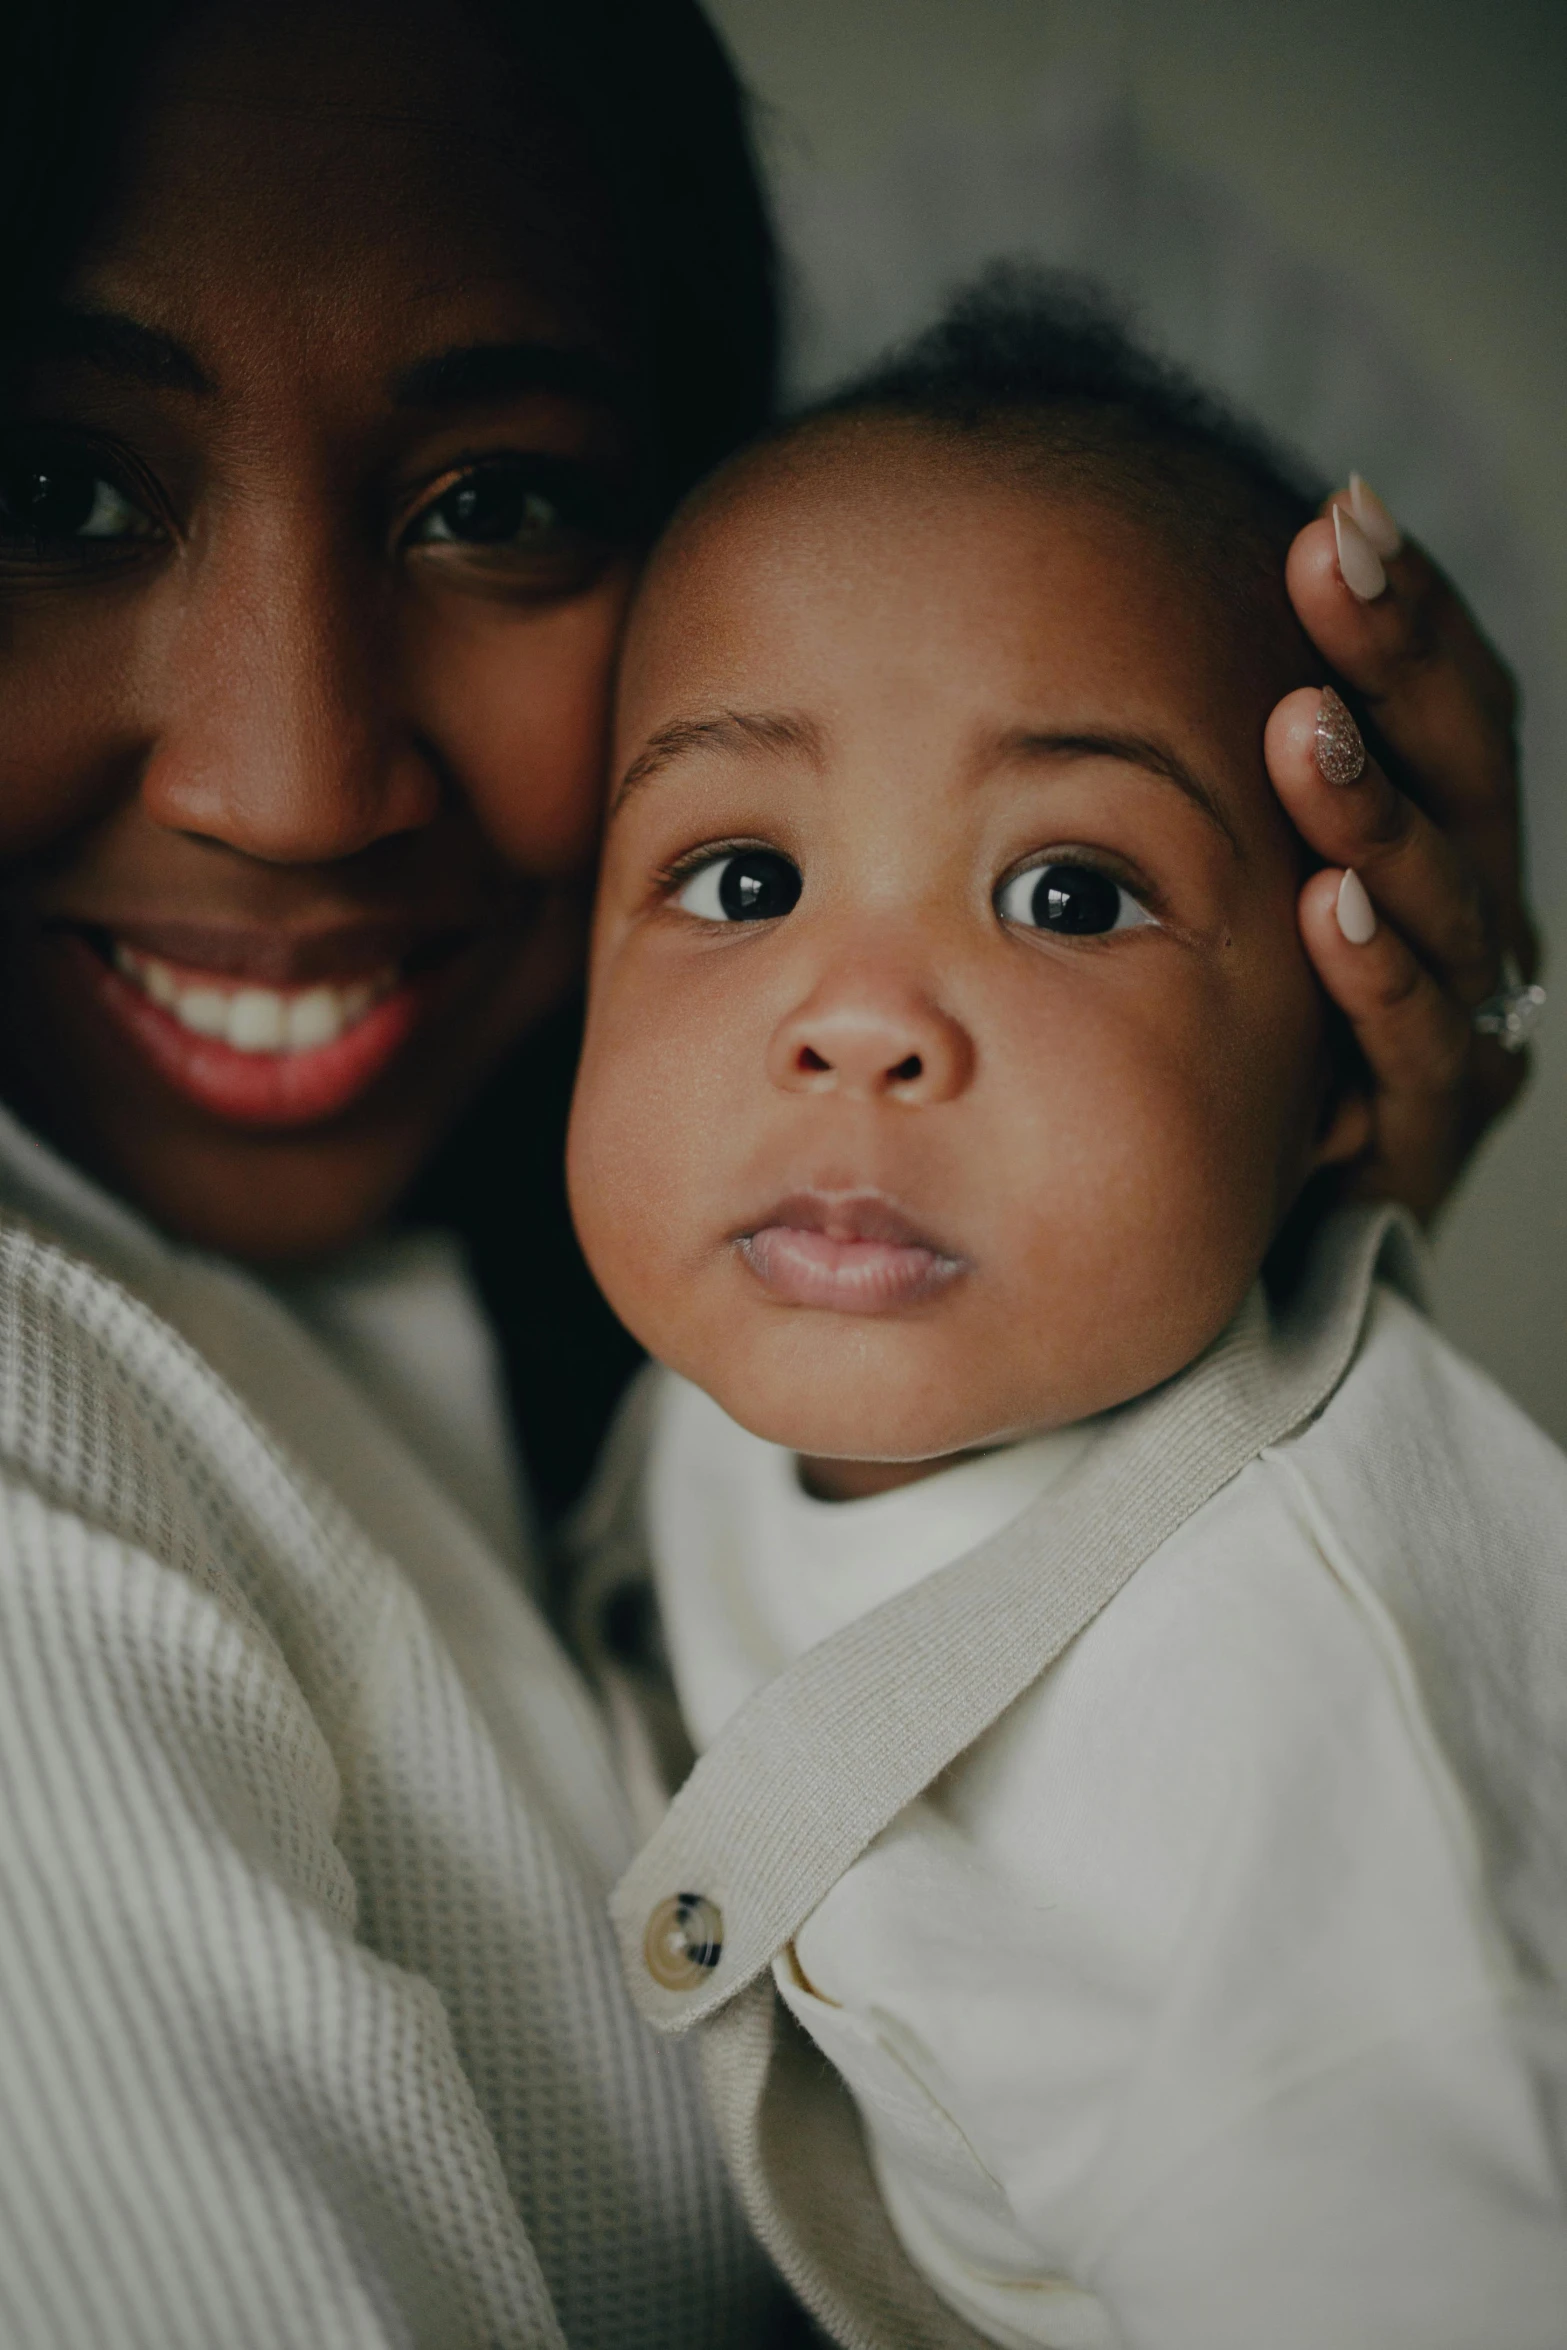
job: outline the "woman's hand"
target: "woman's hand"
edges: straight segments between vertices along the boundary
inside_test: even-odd
[[[1444,577],[1418,549],[1399,539],[1387,511],[1358,482],[1298,535],[1286,564],[1289,593],[1302,624],[1333,670],[1351,689],[1420,803],[1395,786],[1371,757],[1353,783],[1329,782],[1316,753],[1320,692],[1292,693],[1272,714],[1265,741],[1269,773],[1293,823],[1330,868],[1312,876],[1301,893],[1301,930],[1319,977],[1350,1021],[1374,1080],[1371,1148],[1356,1177],[1360,1191],[1402,1201],[1425,1221],[1444,1200],[1480,1134],[1516,1098],[1528,1061],[1471,1027],[1473,1011],[1502,984],[1505,954],[1532,980],[1539,946],[1521,890],[1515,684]],[[1344,869],[1359,875],[1376,915],[1375,933],[1358,944],[1344,934],[1336,906]]]

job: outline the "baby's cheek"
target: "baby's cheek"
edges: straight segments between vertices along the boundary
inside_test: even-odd
[[[1073,1086],[1061,1071],[1038,1135],[1039,1180],[1018,1190],[1026,1228],[1016,1259],[1026,1273],[1010,1300],[1000,1296],[998,1318],[1053,1398],[1053,1416],[1081,1417],[1143,1392],[1187,1364],[1229,1320],[1247,1291],[1270,1235],[1267,1187],[1247,1164],[1253,1153],[1237,1139],[1235,1109],[1242,1097],[1219,1064],[1194,1065],[1171,1043],[1155,1054],[1129,1053]]]
[[[589,1264],[614,1309],[644,1345],[663,1355],[688,1306],[690,1283],[711,1209],[710,1195],[725,1149],[721,1073],[715,1066],[714,1039],[691,1035],[672,990],[643,983],[629,970],[597,979],[569,1136],[568,1179],[574,1216]]]

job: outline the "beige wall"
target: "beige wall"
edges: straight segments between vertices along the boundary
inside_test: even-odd
[[[767,113],[767,137],[794,165],[841,177],[872,165],[924,120],[1015,132],[1047,79],[1083,62],[1120,80],[1150,149],[1170,165],[1216,182],[1300,255],[1350,276],[1414,360],[1432,375],[1490,453],[1521,549],[1529,556],[1538,621],[1533,656],[1542,696],[1567,648],[1567,5],[1549,0],[1125,0],[711,0],[712,9]],[[1439,1235],[1439,1305],[1447,1326],[1560,1438],[1567,1432],[1567,964],[1528,1104],[1490,1144]],[[1567,826],[1557,805],[1567,774],[1531,775],[1537,830],[1549,849],[1537,877],[1542,917],[1567,954]]]

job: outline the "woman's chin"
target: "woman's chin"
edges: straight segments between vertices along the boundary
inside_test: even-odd
[[[179,1243],[264,1267],[304,1265],[340,1254],[384,1224],[438,1136],[436,1121],[404,1114],[397,1122],[366,1129],[300,1129],[274,1134],[189,1126],[176,1130],[122,1120],[111,1111],[97,1120],[91,1132],[68,1137],[70,1152],[102,1183]]]

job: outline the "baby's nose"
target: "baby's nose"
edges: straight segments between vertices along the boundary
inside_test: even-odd
[[[893,1100],[913,1107],[949,1100],[965,1088],[972,1068],[973,1051],[965,1029],[938,1006],[921,1000],[881,1003],[838,996],[835,1000],[813,999],[780,1025],[769,1053],[769,1076],[783,1091],[835,1093],[866,1100]]]

